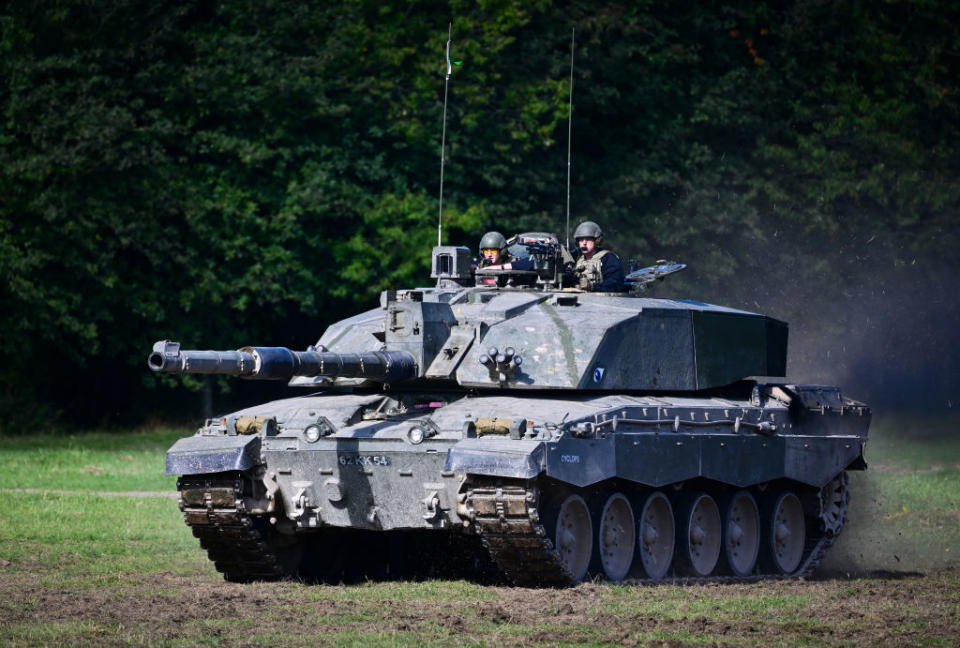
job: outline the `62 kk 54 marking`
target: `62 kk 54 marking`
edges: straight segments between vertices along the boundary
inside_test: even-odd
[[[359,466],[363,467],[370,466],[389,466],[390,462],[388,457],[381,455],[338,454],[338,463],[342,466]]]

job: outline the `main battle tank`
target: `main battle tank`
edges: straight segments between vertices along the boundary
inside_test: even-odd
[[[193,436],[177,441],[166,455],[166,472],[179,476],[180,506],[188,525],[228,581],[250,581],[304,575],[329,581],[422,575],[492,577],[530,586],[570,585],[594,574],[612,581],[800,577],[812,571],[845,522],[848,498],[847,470],[861,470],[871,410],[831,386],[798,384],[785,379],[788,325],[771,317],[693,301],[645,298],[642,292],[599,294],[564,287],[560,246],[551,234],[526,234],[513,238],[512,252],[535,260],[533,271],[473,271],[467,248],[440,246],[433,250],[433,287],[383,292],[377,308],[330,325],[314,346],[300,352],[278,347],[245,347],[235,351],[186,351],[172,341],[157,342],[147,364],[158,372],[231,374],[256,379],[287,379],[311,392],[209,419]],[[675,268],[660,265],[627,276],[639,285]]]

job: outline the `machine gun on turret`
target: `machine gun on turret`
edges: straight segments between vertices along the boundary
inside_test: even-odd
[[[476,278],[495,279],[498,286],[534,286],[540,289],[558,289],[562,287],[564,275],[568,266],[572,267],[573,259],[569,252],[563,248],[554,234],[542,232],[525,232],[507,239],[507,250],[514,267],[509,269],[478,268],[475,273]],[[518,260],[523,262],[523,268],[518,268]]]

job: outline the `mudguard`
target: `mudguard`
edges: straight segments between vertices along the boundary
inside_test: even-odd
[[[445,470],[480,475],[513,478],[530,479],[540,474],[545,469],[545,455],[544,442],[529,440],[514,440],[499,438],[478,438],[461,440],[448,451]]]
[[[243,435],[233,436],[207,436],[200,435],[179,439],[168,451],[166,457],[166,475],[192,475],[245,470],[255,465],[260,451],[260,437]]]

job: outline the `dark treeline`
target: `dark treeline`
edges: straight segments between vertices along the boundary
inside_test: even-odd
[[[565,215],[570,30],[577,28],[573,131],[573,220],[597,219],[624,258],[683,260],[692,270],[656,291],[768,312],[791,323],[790,373],[801,379],[837,381],[855,396],[900,406],[951,407],[960,384],[957,298],[960,190],[960,8],[950,2],[608,3],[496,2],[228,2],[173,0],[162,3],[10,1],[0,11],[0,416],[6,429],[60,422],[87,425],[169,416],[162,404],[187,403],[191,416],[199,410],[198,381],[162,380],[144,370],[151,342],[166,336],[198,348],[233,348],[254,342],[305,348],[332,321],[374,304],[380,290],[426,283],[436,229],[445,40],[452,18],[455,66],[450,88],[444,211],[445,241],[474,246],[482,231],[545,228],[562,232]]]

